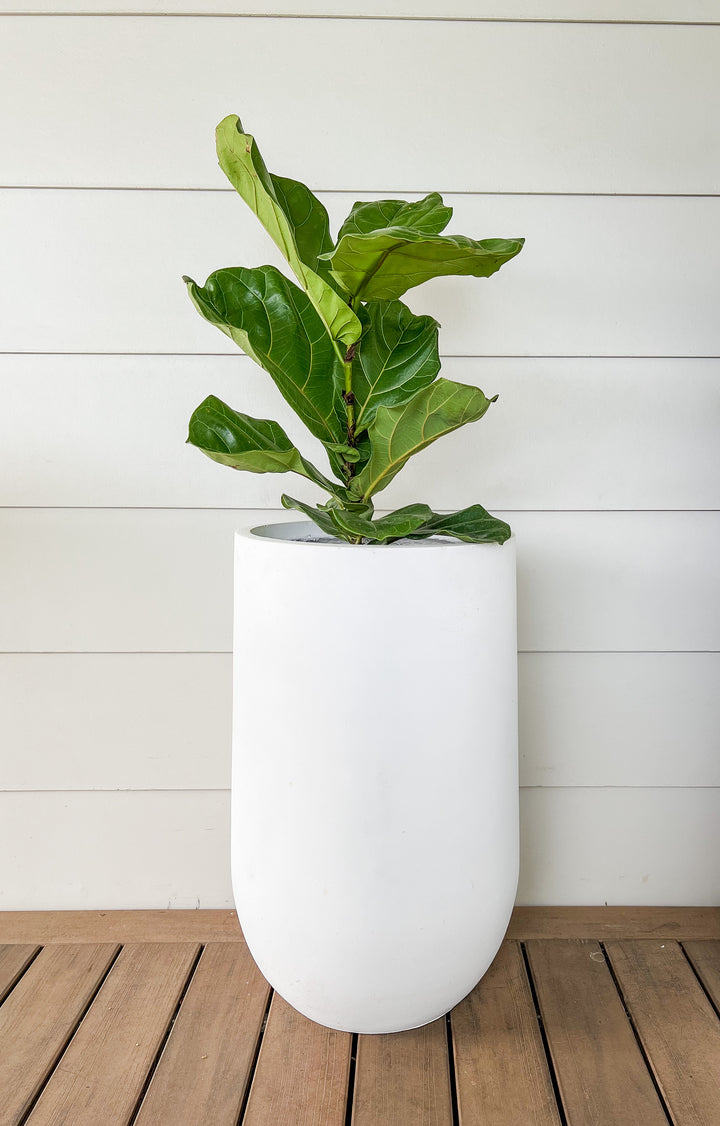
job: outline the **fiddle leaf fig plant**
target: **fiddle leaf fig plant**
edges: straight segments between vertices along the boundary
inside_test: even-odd
[[[333,478],[327,476],[306,459],[276,422],[239,413],[211,394],[191,415],[188,442],[220,464],[255,473],[295,473],[310,480],[328,495],[316,506],[282,495],[282,506],[303,512],[326,534],[353,544],[384,544],[439,535],[470,542],[504,542],[511,535],[510,527],[477,504],[450,515],[435,514],[426,504],[414,504],[376,518],[373,497],[385,488],[411,457],[445,434],[482,417],[497,397],[487,398],[479,388],[439,377],[438,324],[432,317],[415,315],[399,298],[410,288],[443,274],[488,277],[522,250],[523,238],[473,240],[461,235],[442,235],[453,214],[436,192],[417,202],[390,200],[355,203],[333,244],[326,208],[303,183],[269,173],[252,136],[245,133],[237,116],[227,116],[216,129],[219,165],[281,251],[295,277],[296,284],[273,266],[223,268],[212,273],[203,287],[185,276],[189,294],[199,314],[226,334],[267,373],[305,426],[324,446]]]

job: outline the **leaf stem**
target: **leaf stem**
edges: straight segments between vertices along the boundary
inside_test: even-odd
[[[332,345],[337,356],[340,362],[344,364],[344,354],[336,339],[332,336],[331,338]]]

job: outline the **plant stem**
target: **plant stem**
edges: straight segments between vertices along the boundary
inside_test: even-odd
[[[348,441],[348,445],[354,446],[356,444],[355,435],[355,399],[352,387],[352,357],[347,358],[351,350],[349,348],[344,363],[345,380],[344,384],[345,388],[343,398],[346,408]]]
[[[356,449],[357,441],[355,431],[355,398],[352,383],[352,365],[357,351],[357,343],[353,343],[348,347],[343,359],[344,377],[344,386],[343,399],[346,411],[347,429],[347,445]],[[355,475],[355,463],[346,462],[344,463],[349,479]],[[351,308],[358,306],[357,296],[355,299],[351,298],[349,303]]]

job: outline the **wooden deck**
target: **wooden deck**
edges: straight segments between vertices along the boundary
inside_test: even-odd
[[[720,909],[523,908],[515,911],[507,939],[484,981],[451,1014],[422,1029],[393,1035],[355,1037],[323,1028],[299,1016],[269,988],[251,961],[232,912],[0,913],[0,1126],[303,1126],[668,1126],[719,1126],[720,1115]]]

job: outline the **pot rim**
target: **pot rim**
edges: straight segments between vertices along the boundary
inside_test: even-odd
[[[356,550],[360,546],[364,552],[387,552],[394,549],[406,550],[410,548],[488,548],[499,549],[510,544],[515,544],[515,534],[511,533],[510,538],[504,544],[490,543],[470,543],[446,536],[433,536],[421,540],[401,539],[391,544],[368,544],[356,545],[327,535],[310,520],[303,521],[278,521],[271,523],[238,528],[235,533],[236,538],[250,540],[255,543],[263,543],[307,548],[335,548]],[[298,533],[303,530],[312,534],[313,539],[303,538],[281,533],[292,528]]]

